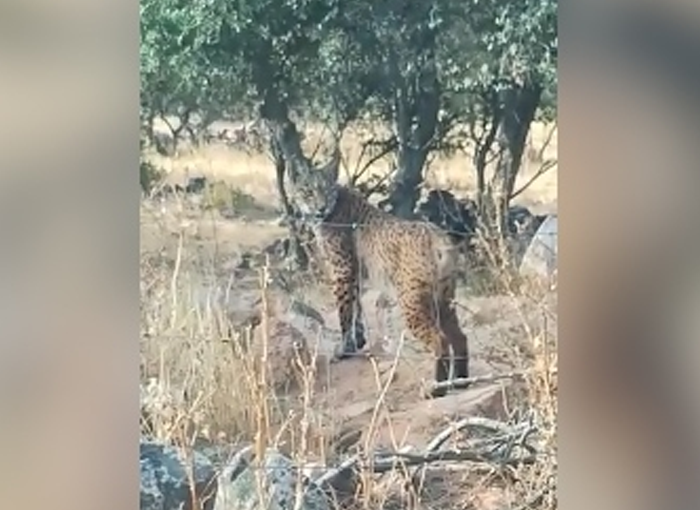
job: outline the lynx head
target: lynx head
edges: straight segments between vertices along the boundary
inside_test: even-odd
[[[304,218],[317,221],[323,221],[332,213],[337,201],[338,189],[337,181],[340,153],[336,150],[330,162],[319,168],[308,166],[304,172],[289,172],[288,184],[287,188],[291,202],[295,204]]]

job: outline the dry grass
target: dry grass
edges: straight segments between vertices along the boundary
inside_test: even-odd
[[[307,274],[294,289],[283,292],[274,282],[285,271],[273,260],[245,271],[234,269],[244,251],[257,251],[285,232],[265,218],[225,220],[215,211],[180,199],[160,206],[145,201],[142,210],[141,298],[141,325],[142,383],[155,379],[164,397],[143,427],[162,439],[190,446],[203,441],[214,445],[252,443],[258,453],[268,446],[275,446],[301,463],[334,463],[354,448],[373,450],[379,444],[398,450],[420,437],[427,441],[451,419],[459,418],[462,407],[423,403],[411,387],[421,370],[414,363],[431,366],[431,362],[394,358],[384,361],[368,360],[363,381],[355,380],[355,368],[340,364],[334,370],[345,370],[346,380],[332,375],[323,346],[330,332],[321,327],[297,328],[289,313],[289,301],[300,295],[324,313],[333,308],[322,283]],[[529,413],[540,431],[539,448],[548,455],[539,463],[518,468],[438,465],[425,470],[418,485],[408,468],[380,477],[363,473],[358,508],[479,508],[557,508],[547,487],[554,485],[556,474],[556,313],[551,290],[515,279],[510,271],[502,268],[495,272],[500,295],[493,298],[491,309],[482,308],[464,322],[489,336],[482,341],[496,350],[473,347],[473,357],[488,359],[499,357],[499,366],[530,371],[524,381],[504,387],[501,402],[505,414]],[[154,162],[169,171],[171,180],[188,173],[219,178],[263,205],[276,204],[272,166],[264,155],[248,155],[218,144],[172,158],[154,157]],[[454,159],[432,162],[429,181],[458,190],[472,190],[470,172],[463,171],[464,161]],[[556,169],[524,194],[523,203],[556,210]],[[286,356],[284,366],[297,369],[301,376],[296,385],[279,385],[278,357]],[[285,346],[300,333],[304,337],[313,362],[306,362]],[[366,412],[351,413],[348,394],[364,393],[371,403]],[[410,430],[412,413],[434,415],[427,430]],[[467,295],[459,301],[468,310],[477,301]],[[361,439],[345,443],[358,427],[364,432]],[[360,151],[348,149],[350,159]],[[388,331],[395,331],[384,317]]]
[[[176,157],[165,157],[155,153],[150,156],[154,164],[165,171],[172,182],[181,182],[192,176],[204,175],[212,179],[225,182],[263,204],[276,206],[278,202],[275,184],[274,168],[268,155],[249,151],[218,142],[192,150],[184,147]],[[472,194],[475,188],[475,177],[472,164],[466,155],[458,154],[453,156],[440,156],[430,161],[426,173],[426,186],[430,188],[447,188],[458,194]],[[543,161],[557,158],[557,132],[554,125],[534,124],[520,174],[515,189],[525,184],[540,167]],[[516,201],[539,212],[549,212],[556,210],[557,194],[557,171],[553,169],[537,180]],[[363,125],[346,131],[342,142],[343,164],[344,172],[352,172],[370,158],[368,152],[362,150],[361,145],[373,130]],[[321,130],[308,129],[305,147],[312,154],[327,135]],[[384,175],[390,169],[390,158],[386,157],[377,161],[367,173],[366,177]],[[225,127],[223,123],[217,129]]]

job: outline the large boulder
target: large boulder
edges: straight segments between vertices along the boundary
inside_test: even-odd
[[[190,474],[195,483],[194,492],[198,500],[202,502],[204,510],[209,510],[213,508],[216,485],[215,469],[212,463],[207,457],[196,451],[192,452],[191,464],[187,467],[183,452],[174,447],[146,439],[141,437],[140,446],[140,510],[192,510],[192,489],[190,485]]]
[[[325,493],[312,481],[305,477],[302,484],[302,501],[300,507],[295,507],[295,501],[299,472],[293,461],[273,449],[268,449],[260,463],[255,462],[252,447],[247,447],[237,453],[224,468],[218,478],[218,488],[214,510],[288,510],[294,508],[301,510],[330,510],[329,500]],[[261,499],[256,475],[260,475],[263,487]]]
[[[557,266],[558,224],[558,219],[557,215],[548,215],[540,225],[529,245],[526,250],[520,265],[520,272],[521,276],[532,278],[542,278],[550,280],[555,277]]]

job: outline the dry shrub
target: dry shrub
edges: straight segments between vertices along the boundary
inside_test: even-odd
[[[481,481],[485,487],[501,486],[512,508],[528,508],[551,510],[557,507],[556,495],[557,463],[557,408],[558,404],[557,379],[558,374],[556,292],[550,281],[543,279],[521,279],[512,266],[505,264],[498,267],[487,268],[491,277],[497,280],[497,286],[508,298],[520,318],[518,326],[519,334],[509,342],[510,352],[506,353],[506,358],[513,369],[520,370],[526,375],[507,387],[505,403],[511,416],[530,419],[537,431],[537,448],[542,461],[512,469],[493,479],[493,472]],[[498,261],[499,257],[491,256],[487,260]],[[481,495],[483,491],[476,491],[475,495]]]
[[[323,429],[327,426],[324,415],[313,408],[315,352],[298,331],[293,331],[292,326],[270,317],[271,311],[267,309],[267,274],[242,283],[253,295],[257,279],[262,298],[245,303],[239,289],[232,291],[215,284],[214,268],[207,265],[181,234],[175,249],[141,255],[141,372],[142,384],[159,394],[161,407],[150,412],[144,428],[164,440],[190,446],[197,441],[236,443],[253,441],[260,448],[275,446],[296,457],[304,449],[312,456],[322,455],[325,447]],[[249,308],[257,320],[232,323],[231,306]]]

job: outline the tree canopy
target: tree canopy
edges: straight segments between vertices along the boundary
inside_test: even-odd
[[[260,118],[293,130],[285,143],[298,142],[296,118],[325,123],[340,134],[349,123],[361,119],[383,124],[391,135],[386,139],[372,141],[381,150],[396,154],[397,168],[389,189],[387,206],[400,215],[412,214],[430,152],[463,149],[476,172],[484,174],[487,161],[497,160],[492,181],[479,174],[480,201],[496,195],[496,211],[509,201],[530,125],[535,119],[553,120],[556,115],[557,7],[555,0],[423,0],[389,0],[385,2],[322,0],[141,0],[141,121],[146,135],[153,136],[153,120],[170,115],[181,119],[173,134],[194,133],[217,119]]]

